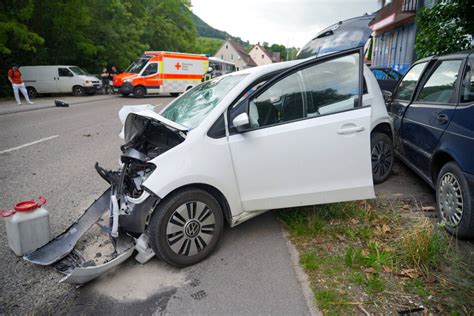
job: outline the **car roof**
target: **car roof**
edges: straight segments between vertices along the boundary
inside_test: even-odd
[[[301,63],[305,61],[305,59],[301,60],[297,60],[275,63],[254,67],[249,68],[228,74],[231,75],[241,75],[239,74],[252,75],[259,76],[274,72],[274,71],[283,70],[291,67]]]
[[[465,51],[448,54],[442,55],[433,55],[416,61],[416,63],[430,61],[434,59],[449,57],[458,58],[464,58],[469,55],[473,53],[474,53],[474,50],[467,50],[469,51]]]

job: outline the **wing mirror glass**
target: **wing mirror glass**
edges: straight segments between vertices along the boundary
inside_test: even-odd
[[[233,126],[236,128],[238,132],[242,132],[249,128],[250,128],[250,120],[248,114],[245,112],[236,116],[232,121]]]

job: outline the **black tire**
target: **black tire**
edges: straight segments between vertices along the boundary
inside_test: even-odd
[[[169,94],[173,97],[178,97],[180,93],[171,93]]]
[[[128,97],[129,95],[129,93],[122,93],[120,94],[124,97]]]
[[[155,254],[170,265],[179,267],[183,267],[195,264],[207,258],[216,246],[223,229],[223,216],[221,207],[215,198],[207,192],[199,189],[190,188],[181,190],[159,203],[154,211],[148,227],[150,242]],[[205,207],[200,210],[199,206],[202,203]]]
[[[455,162],[447,162],[441,169],[438,175],[436,183],[436,198],[438,209],[438,216],[448,232],[460,239],[467,239],[474,238],[474,208],[473,193],[470,189],[466,179],[462,171]]]
[[[391,138],[387,134],[375,132],[371,134],[371,152],[372,172],[374,184],[380,183],[386,180],[389,176],[393,168],[394,161],[393,142]]]
[[[81,86],[74,86],[72,90],[72,94],[75,96],[83,96],[85,95],[85,91],[83,87]]]
[[[37,90],[33,87],[27,87],[27,92],[30,99],[36,98],[38,95],[38,94]]]
[[[146,95],[146,91],[144,87],[140,86],[138,86],[133,89],[133,96],[136,98],[141,98],[145,96]]]

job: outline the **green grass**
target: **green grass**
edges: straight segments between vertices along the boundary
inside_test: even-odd
[[[430,294],[426,288],[425,287],[424,283],[420,278],[416,278],[416,279],[409,280],[405,282],[404,288],[407,292],[413,294],[418,295],[418,296],[423,298],[427,298]]]
[[[314,236],[324,232],[338,233],[337,231],[333,231],[327,228],[331,220],[344,220],[352,218],[360,219],[366,217],[366,212],[356,204],[352,203],[335,203],[309,207],[283,210],[278,212],[278,216],[286,225],[291,233],[293,233],[298,236]],[[339,226],[340,233],[352,239],[356,237],[355,233],[346,227]]]
[[[371,242],[368,246],[364,253],[363,249],[359,247],[354,247],[350,245],[346,248],[344,259],[346,265],[351,268],[370,267],[374,268],[379,273],[383,265],[389,266],[393,266],[393,254],[390,252],[382,250],[377,243]]]
[[[300,257],[300,264],[307,270],[315,270],[319,268],[319,264],[317,255],[313,252],[304,252]]]
[[[454,277],[448,277],[445,273],[455,274],[460,269],[453,265],[456,255],[446,241],[449,237],[428,219],[424,217],[400,216],[401,210],[389,203],[379,210],[375,209],[381,206],[362,202],[349,202],[283,210],[277,213],[278,218],[285,224],[290,233],[290,238],[300,252],[300,264],[308,274],[317,303],[325,315],[336,315],[359,314],[360,310],[356,307],[360,302],[372,314],[384,314],[388,312],[387,303],[411,306],[404,298],[409,297],[412,301],[414,296],[436,312],[437,305],[427,299],[431,294],[441,303],[445,312],[471,305],[466,297],[470,297],[469,278],[464,288]],[[414,271],[415,277],[404,275],[406,269]],[[438,279],[433,284],[428,277],[434,274]],[[390,293],[408,294],[408,296],[394,296]],[[443,269],[449,261],[449,270]],[[452,283],[458,286],[453,288]]]
[[[443,260],[447,246],[447,239],[445,234],[440,232],[440,229],[432,224],[427,218],[418,219],[418,222],[414,224],[413,229],[406,231],[402,234],[399,250],[399,258],[403,264],[414,266],[426,274],[428,274],[430,270],[438,267]]]
[[[384,280],[380,278],[376,273],[375,275],[369,276],[367,279],[366,284],[365,282],[367,292],[371,294],[375,294],[378,293],[383,292],[385,288],[385,284]]]

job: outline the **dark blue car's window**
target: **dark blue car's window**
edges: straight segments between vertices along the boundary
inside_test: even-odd
[[[463,79],[461,91],[461,102],[463,103],[467,103],[474,102],[474,79],[473,72],[474,72],[472,59],[470,60],[467,66],[465,74]]]
[[[455,90],[455,86],[462,60],[447,60],[441,62],[426,82],[418,95],[416,101],[424,102],[445,103],[449,103]]]
[[[411,68],[402,80],[397,90],[396,94],[395,99],[400,100],[404,100],[409,101],[416,87],[417,82],[421,75],[426,64],[426,62],[418,64]]]

